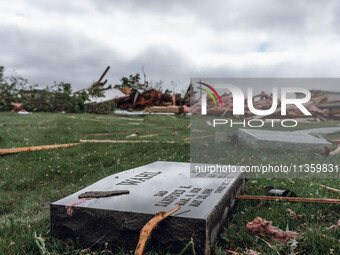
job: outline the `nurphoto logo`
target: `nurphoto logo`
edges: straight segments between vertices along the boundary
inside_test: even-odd
[[[222,107],[223,105],[221,98],[217,90],[225,92],[230,92],[233,99],[233,116],[245,116],[245,102],[247,101],[248,110],[256,116],[265,116],[273,114],[278,108],[278,103],[280,99],[280,112],[281,116],[287,116],[287,106],[295,106],[306,116],[312,116],[312,115],[303,104],[308,103],[311,98],[311,94],[308,89],[297,87],[284,87],[280,88],[280,93],[277,87],[272,87],[272,106],[268,109],[257,109],[254,107],[253,96],[253,87],[247,87],[247,99],[242,90],[237,86],[230,84],[218,84],[212,85],[202,82],[196,82],[202,86],[197,88],[206,93],[201,93],[201,115],[207,115],[207,96],[210,96],[216,107]],[[264,126],[264,122],[269,122],[273,128],[276,122],[280,120],[276,119],[268,119],[264,120],[256,118],[246,121],[245,119],[239,123],[232,119],[213,119],[213,128],[217,125],[224,125],[229,123],[231,127],[234,125],[240,125],[244,127],[256,128]],[[284,119],[280,121],[282,127],[295,127],[299,123],[294,119]],[[297,98],[290,98],[288,94],[294,94],[304,95]],[[215,98],[214,95],[218,98],[219,104]]]
[[[304,88],[292,87],[283,87],[280,94],[281,96],[281,115],[285,116],[287,112],[287,105],[295,105],[304,115],[309,116],[313,115],[302,105],[309,102],[311,98],[311,94],[309,90]],[[222,102],[219,95],[215,89],[228,89],[231,93],[233,97],[233,115],[244,115],[244,107],[245,97],[243,91],[235,85],[227,84],[218,84],[214,85],[214,87],[208,84],[200,82],[196,82],[210,89],[217,97],[222,107]],[[247,100],[249,109],[253,114],[258,115],[265,116],[274,113],[277,108],[278,104],[278,88],[273,87],[272,91],[273,99],[271,108],[266,110],[260,110],[256,109],[253,105],[253,88],[249,87],[247,89],[248,95]],[[212,94],[207,89],[203,88],[198,88],[207,93],[207,94],[202,93],[201,102],[202,102],[201,115],[207,115],[207,95],[209,95],[213,100],[216,106],[217,106],[216,100]],[[287,98],[288,93],[301,93],[306,96],[303,98]]]

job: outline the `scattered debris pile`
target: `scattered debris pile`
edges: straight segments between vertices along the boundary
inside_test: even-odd
[[[307,110],[311,112],[314,120],[322,121],[331,120],[340,120],[340,92],[335,92],[316,90],[311,90],[312,98],[308,103],[304,104]],[[219,101],[214,95],[215,102],[211,97],[207,97],[207,111],[208,115],[220,116],[224,117],[227,116],[231,117],[233,110],[233,102],[232,93],[226,93],[221,96],[222,105],[214,103]],[[273,95],[262,92],[259,94],[252,97],[254,109],[261,110],[267,110],[271,108],[273,103]],[[294,105],[287,105],[287,114],[285,118],[291,117],[292,118],[305,118],[306,116]],[[267,118],[276,118],[274,119],[282,118],[281,111],[281,102],[278,98],[277,104],[277,108],[273,114],[265,116]],[[201,104],[200,100],[190,108],[190,112],[193,114],[201,114]],[[255,115],[249,110],[247,98],[245,99],[245,115],[247,118]],[[296,93],[296,98],[304,97],[304,94]],[[255,116],[260,118],[262,116]]]
[[[126,94],[126,97],[117,99],[115,100],[117,108],[121,109],[132,110],[130,109],[139,110],[145,110],[145,108],[150,108],[152,106],[160,106],[178,109],[185,104],[185,100],[179,94],[175,95],[171,94],[167,89],[165,92],[159,91],[153,88],[137,89],[132,90],[128,87],[123,87],[122,92]]]
[[[126,110],[144,110],[150,112],[159,112],[182,113],[184,112],[183,105],[190,105],[189,88],[184,98],[179,94],[172,94],[172,92],[168,90],[163,91],[150,87],[148,81],[144,81],[144,83],[139,83],[139,75],[133,76],[131,74],[129,78],[123,77],[121,85],[109,86],[105,88],[107,80],[103,81],[104,78],[110,67],[109,65],[100,77],[98,81],[93,84],[89,88],[78,91],[75,93],[91,89],[98,90],[104,95],[101,97],[91,97],[89,103],[90,107],[94,108],[93,112],[100,113],[105,113],[107,109],[106,109],[105,105],[110,102],[115,104],[115,108]]]

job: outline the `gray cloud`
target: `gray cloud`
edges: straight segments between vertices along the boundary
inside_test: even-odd
[[[111,84],[118,83],[121,77],[140,72],[143,65],[149,79],[156,81],[163,80],[166,86],[172,87],[171,81],[178,85],[177,91],[185,89],[189,82],[190,77],[337,77],[340,63],[336,56],[340,53],[339,43],[340,3],[336,1],[203,1],[108,1],[32,1],[28,2],[17,0],[15,6],[0,5],[0,31],[2,38],[0,45],[0,64],[9,69],[14,68],[31,83],[37,83],[41,85],[52,85],[54,81],[71,82],[76,89],[84,88],[98,78],[108,64],[112,67],[107,77]]]

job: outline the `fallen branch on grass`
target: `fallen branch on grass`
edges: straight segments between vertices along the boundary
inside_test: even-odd
[[[115,132],[101,133],[88,133],[84,135],[91,136],[104,136],[108,135],[119,134],[123,135],[126,134],[126,131],[119,131]]]
[[[240,254],[242,253],[234,252],[236,251],[226,250],[227,253],[236,254]]]
[[[168,143],[172,144],[176,143],[180,143],[183,141],[159,141],[141,140],[80,140],[80,143]]]
[[[0,123],[0,127],[7,126],[22,126],[29,127],[33,126],[42,127],[47,127],[47,125],[41,124],[6,124]]]
[[[298,202],[320,203],[331,204],[340,204],[340,199],[317,198],[310,198],[290,197],[284,197],[266,196],[262,196],[242,195],[238,195],[237,194],[236,199],[255,200],[266,200],[279,201]]]
[[[174,116],[172,115],[165,115],[167,116],[174,119],[178,119]]]
[[[338,144],[340,145],[340,139],[335,139],[330,141],[333,143]]]
[[[197,137],[184,138],[183,140],[188,141],[186,140],[200,139],[208,138],[216,136],[214,135],[216,134],[212,135],[209,135]]]
[[[181,208],[181,205],[178,205],[177,207],[167,212],[160,212],[155,215],[149,222],[147,222],[145,226],[141,229],[139,241],[136,250],[136,255],[142,255],[146,245],[146,243],[153,229],[163,220]]]
[[[146,135],[138,136],[141,138],[148,138],[149,137],[158,136],[158,134],[148,134],[150,135]]]
[[[329,154],[331,155],[335,155],[340,153],[340,146],[338,146],[336,150],[335,148],[335,150],[330,152]]]
[[[68,144],[50,145],[39,146],[25,147],[18,148],[4,149],[0,149],[0,155],[15,153],[23,152],[34,151],[50,149],[63,148],[79,145],[81,143],[70,143]]]
[[[325,188],[331,191],[335,192],[340,193],[340,190],[330,187],[320,184],[319,183],[320,186]]]

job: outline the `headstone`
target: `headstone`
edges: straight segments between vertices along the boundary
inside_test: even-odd
[[[245,180],[243,173],[225,173],[222,179],[200,173],[195,177],[195,173],[190,172],[190,163],[164,162],[156,162],[150,164],[109,176],[71,195],[51,204],[51,229],[53,237],[63,240],[70,238],[77,242],[83,247],[87,247],[108,243],[115,247],[121,247],[127,250],[135,250],[142,227],[157,213],[161,211],[168,211],[179,205],[183,205],[180,209],[168,218],[163,221],[155,228],[147,245],[148,249],[161,250],[167,249],[172,253],[181,251],[193,236],[197,254],[210,254],[210,246],[226,222],[226,217],[231,213],[236,201],[235,196],[243,191]],[[79,200],[78,196],[84,192],[95,191],[111,191],[120,190],[130,193],[117,196]],[[211,178],[198,178],[202,176]]]
[[[325,146],[331,146],[331,143],[321,138],[318,138],[308,134],[288,131],[277,131],[265,130],[243,129],[238,129],[238,142],[241,144],[256,150],[263,150],[286,151],[320,151],[324,150]]]
[[[308,129],[293,131],[296,133],[301,133],[313,135],[317,136],[330,135],[328,134],[340,133],[340,127],[323,127],[325,128],[320,128]]]

